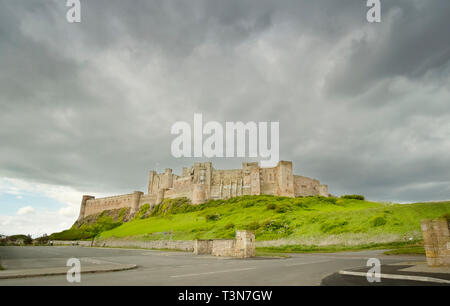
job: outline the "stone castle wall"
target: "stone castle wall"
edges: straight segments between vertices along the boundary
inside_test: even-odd
[[[328,196],[328,187],[317,180],[293,174],[292,162],[280,161],[276,167],[270,168],[261,168],[258,163],[243,163],[242,169],[222,170],[213,169],[212,163],[195,163],[192,168],[183,168],[181,176],[172,173],[172,169],[166,169],[164,173],[150,172],[147,194],[137,191],[130,194],[98,199],[91,196],[84,196],[81,204],[79,220],[86,216],[108,210],[126,207],[131,207],[131,213],[138,211],[140,206],[146,204],[155,205],[161,203],[163,199],[183,197],[189,198],[193,204],[199,204],[211,199],[226,199],[238,196],[267,194],[272,195],[292,197],[317,195]]]
[[[328,196],[328,189],[326,185],[321,185],[319,181],[311,178],[295,175],[294,176],[294,195],[297,196],[310,196],[319,195]]]
[[[153,199],[153,196],[142,197],[143,193],[138,191],[133,192],[135,193],[129,194],[109,197],[96,199],[92,196],[83,196],[80,212],[79,220],[87,216],[97,214],[107,210],[119,209],[124,208],[131,208],[131,213],[134,214],[143,203],[141,197],[149,200]]]
[[[85,209],[84,216],[92,215],[95,214],[100,213],[106,210],[109,210],[122,208],[131,207],[132,199],[132,194],[125,194],[127,195],[122,195],[103,198],[97,199],[94,197],[88,197],[84,202]]]

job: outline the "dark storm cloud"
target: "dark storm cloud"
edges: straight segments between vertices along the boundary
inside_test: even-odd
[[[367,35],[353,41],[348,50],[348,57],[346,61],[341,62],[330,76],[330,85],[334,92],[355,95],[365,91],[377,81],[398,76],[405,76],[411,78],[419,78],[431,70],[445,69],[450,59],[450,46],[448,37],[450,26],[450,20],[447,15],[450,10],[450,1],[435,1],[429,4],[425,4],[415,1],[388,1],[384,13],[389,19],[380,27],[383,35],[377,35],[372,39]]]
[[[0,1],[0,175],[44,183],[67,185],[82,190],[116,193],[145,188],[148,170],[192,165],[193,159],[173,159],[170,154],[170,127],[177,120],[192,121],[193,112],[203,112],[206,121],[280,121],[280,158],[293,161],[296,173],[318,178],[329,185],[332,193],[362,193],[373,199],[407,201],[449,198],[450,76],[450,6],[448,1],[383,1],[382,24],[370,24],[365,21],[366,1],[206,1],[82,1],[82,24],[66,23],[64,1]],[[240,167],[240,159],[225,160],[215,159],[215,167]]]

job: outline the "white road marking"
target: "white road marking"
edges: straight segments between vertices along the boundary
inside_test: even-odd
[[[97,259],[86,257],[83,257],[79,258],[81,262],[86,262],[94,264],[119,264],[119,263],[103,260]]]
[[[450,280],[439,279],[437,278],[420,276],[406,275],[384,274],[380,274],[381,279],[382,278],[388,279],[409,280],[427,282],[432,282],[439,283],[450,284]],[[362,276],[366,277],[367,276],[367,272],[358,272],[341,270],[338,274],[345,275],[358,276]]]
[[[252,267],[254,268],[233,269],[229,270],[214,271],[201,273],[196,273],[179,275],[169,276],[173,278],[184,277],[197,276],[202,275],[206,275],[218,273],[236,272],[241,271],[253,270],[257,268]]]
[[[233,269],[225,270],[215,271],[200,273],[195,273],[178,275],[169,276],[173,278],[186,277],[204,275],[208,275],[218,273],[236,272],[243,271],[252,270],[256,269],[256,267],[252,267],[250,268]],[[315,261],[298,263],[288,264],[284,266],[295,266],[313,264],[327,262],[331,261],[329,260],[321,260],[319,261]]]

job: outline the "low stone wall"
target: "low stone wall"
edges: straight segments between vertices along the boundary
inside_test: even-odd
[[[213,240],[195,240],[194,245],[194,251],[193,251],[195,255],[211,254],[212,252],[213,244]]]
[[[194,244],[194,254],[198,255],[205,254],[210,254],[216,256],[246,258],[255,256],[255,236],[253,232],[249,231],[236,231],[236,239],[233,240],[229,239],[201,240],[196,240]]]
[[[52,242],[54,246],[65,246],[63,245],[72,246],[87,246],[85,247],[91,246],[92,242],[93,241],[62,241],[54,240]]]
[[[105,240],[96,240],[92,245],[92,241],[53,241],[53,245],[58,246],[66,245],[69,246],[81,246],[88,247],[93,246],[98,247],[110,247],[127,248],[125,247],[133,248],[156,249],[170,249],[181,250],[190,252],[194,250],[194,241],[188,240],[164,240],[146,241],[128,240],[110,239]]]
[[[426,253],[427,260],[428,266],[450,266],[450,221],[444,218],[439,219],[431,220],[422,220],[421,225],[424,241],[424,245]]]
[[[236,256],[235,245],[235,240],[213,240],[211,254],[215,256],[234,257]]]
[[[144,241],[130,240],[108,239],[103,240],[99,240],[95,241],[94,245],[101,247],[127,247],[134,248],[157,249],[171,249],[187,251],[192,252],[194,249],[194,241],[190,240],[164,240]]]
[[[210,254],[216,256],[246,258],[255,256],[255,236],[253,232],[249,231],[236,231],[236,239],[194,240],[162,240],[146,241],[119,239],[109,239],[95,240],[93,244],[91,241],[53,241],[53,245],[75,245],[88,247],[92,246],[99,247],[137,248],[150,249],[173,249],[191,252],[198,255],[205,254]]]

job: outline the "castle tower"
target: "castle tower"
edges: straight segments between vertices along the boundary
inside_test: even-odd
[[[155,184],[155,179],[157,174],[156,171],[150,171],[149,176],[148,190],[148,194],[152,194],[154,193],[153,188],[154,182]]]
[[[196,197],[199,197],[203,199],[200,203],[202,203],[209,199],[211,194],[211,188],[212,174],[213,168],[211,162],[206,162],[204,163],[195,163],[193,169],[194,167],[194,175],[193,180],[194,184],[199,184],[204,186],[193,186],[193,199],[194,197],[194,193],[197,193]]]
[[[280,161],[277,166],[278,194],[278,196],[294,197],[294,184],[293,169],[292,162],[288,161]]]
[[[131,214],[133,214],[137,213],[139,209],[140,199],[143,194],[143,192],[138,191],[134,191],[132,195],[132,201]]]
[[[95,199],[95,197],[93,196],[87,195],[83,195],[81,203],[80,212],[79,216],[77,220],[77,221],[81,221],[85,216],[86,208],[86,202],[91,199]]]
[[[182,170],[182,177],[186,177],[190,175],[189,170],[187,167],[183,167]]]
[[[161,188],[164,189],[168,189],[173,187],[173,176],[172,169],[168,168],[165,171],[164,176],[163,174],[163,179]]]
[[[192,204],[196,205],[197,204],[201,204],[205,202],[206,200],[206,195],[205,184],[195,184],[193,188],[192,199]]]
[[[259,165],[256,161],[252,163],[243,163],[243,167],[244,179],[243,185],[248,186],[250,187],[249,191],[247,187],[247,189],[243,194],[257,195],[261,195],[261,190],[260,169]]]
[[[330,196],[329,195],[328,190],[328,186],[323,184],[322,184],[318,186],[318,189],[319,195],[326,197]]]

